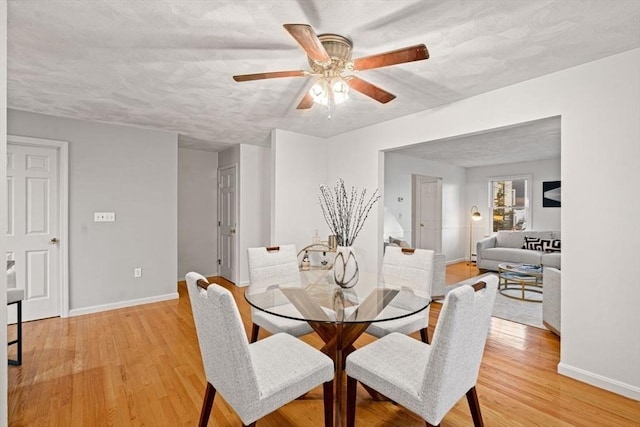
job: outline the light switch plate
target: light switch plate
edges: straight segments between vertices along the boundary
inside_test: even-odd
[[[113,212],[94,212],[94,222],[115,222],[115,213]]]

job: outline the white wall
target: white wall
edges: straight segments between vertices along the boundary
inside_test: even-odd
[[[178,152],[178,280],[183,280],[187,272],[196,271],[208,277],[217,275],[218,244],[217,237],[217,208],[218,202],[217,179],[218,153],[206,151],[180,148]]]
[[[464,259],[465,249],[468,244],[467,226],[461,214],[464,210],[466,170],[460,167],[389,152],[385,156],[385,164],[384,205],[399,221],[405,230],[406,241],[410,241],[412,226],[412,174],[442,178],[442,251],[447,262]],[[398,202],[398,197],[402,197],[404,201]]]
[[[466,211],[470,212],[470,206],[477,206],[483,218],[474,225],[474,245],[477,240],[492,234],[492,226],[490,218],[488,181],[492,178],[503,176],[526,175],[532,178],[530,194],[531,222],[528,229],[535,230],[561,230],[561,208],[542,207],[542,183],[546,181],[556,181],[561,180],[561,158],[528,162],[524,162],[491,166],[471,168],[467,168],[467,197],[465,203]]]
[[[274,178],[274,188],[272,196],[273,218],[271,244],[295,244],[298,250],[312,243],[312,237],[317,229],[323,241],[328,239],[329,231],[322,214],[318,199],[320,185],[327,184],[326,171],[328,159],[326,141],[322,139],[276,129],[272,146]],[[334,182],[330,182],[329,185],[333,186]]]
[[[69,301],[70,315],[81,314],[129,305],[177,297],[176,287],[177,265],[177,134],[49,116],[13,110],[8,111],[8,134],[15,135],[69,141]],[[97,211],[116,212],[116,223],[93,223],[93,213]],[[141,266],[143,273],[142,278],[133,278],[133,270]]]
[[[0,159],[6,159],[6,145],[7,125],[6,121],[7,97],[7,66],[7,4],[6,0],[0,0],[0,65],[0,100],[0,111],[4,113],[0,115]],[[3,361],[0,365],[0,425],[8,425],[7,388],[7,365],[4,361],[7,360],[7,346],[3,344],[0,347],[0,361]],[[6,291],[6,274],[0,274],[0,320],[0,343],[7,343],[7,328],[5,327],[7,320]],[[0,252],[0,259],[6,259],[6,209],[2,208],[0,212]],[[3,203],[7,200],[6,195],[6,161],[2,160],[0,164],[0,199]]]
[[[329,152],[341,152],[328,163],[328,177],[330,181],[342,175],[348,183],[375,189],[385,183],[379,169],[385,164],[380,150],[465,134],[560,115],[562,120],[561,168],[563,197],[561,222],[563,245],[562,321],[563,327],[560,372],[610,390],[640,399],[640,342],[638,338],[640,287],[633,278],[640,277],[640,265],[635,258],[640,251],[640,224],[635,216],[640,209],[640,198],[636,197],[640,173],[640,49],[624,53],[463,100],[455,103],[340,135],[329,140]],[[382,226],[380,209],[372,213],[355,246],[364,248],[361,258],[365,268],[375,271],[381,256],[381,246]],[[623,200],[625,209],[616,208]]]
[[[241,286],[247,285],[249,280],[247,254],[247,249],[251,247],[263,246],[267,244],[270,233],[268,228],[270,211],[269,204],[270,199],[269,186],[271,171],[266,169],[269,165],[270,148],[241,144],[240,149],[239,190],[239,200],[242,207],[239,212],[239,225],[237,229],[239,246],[239,278],[236,283]]]

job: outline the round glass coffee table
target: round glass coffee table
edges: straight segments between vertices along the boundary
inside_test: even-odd
[[[511,263],[503,263],[498,265],[498,271],[499,283],[498,288],[500,293],[507,297],[520,300],[534,302],[542,302],[542,267],[538,265]]]

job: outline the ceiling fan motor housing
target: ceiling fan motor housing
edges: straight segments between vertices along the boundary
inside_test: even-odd
[[[326,51],[332,60],[333,69],[339,73],[345,69],[351,60],[353,44],[349,38],[335,34],[320,34],[318,37]],[[327,69],[310,58],[307,58],[310,66],[314,72],[322,74]]]

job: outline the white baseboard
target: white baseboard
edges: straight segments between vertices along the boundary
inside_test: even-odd
[[[176,292],[167,294],[144,298],[113,303],[74,309],[69,310],[69,317],[82,315],[129,307],[151,303],[165,301],[179,298],[179,294]]]
[[[640,387],[638,387],[625,383],[587,371],[562,363],[558,363],[558,373],[577,380],[612,392],[635,400],[640,400]]]
[[[248,286],[250,282],[248,281],[243,281],[237,284],[236,285],[236,286],[241,287],[246,287]]]
[[[466,262],[468,260],[465,258],[457,258],[459,259],[455,259],[447,261],[445,264],[448,265],[454,264],[462,262]]]

